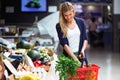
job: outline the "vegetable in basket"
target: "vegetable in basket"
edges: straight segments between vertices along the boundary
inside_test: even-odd
[[[56,61],[55,71],[57,72],[58,71],[59,72],[60,80],[62,80],[64,78],[69,78],[70,76],[74,76],[76,72],[76,70],[78,67],[79,66],[77,61],[75,61],[71,58],[65,57],[63,54],[58,56],[58,61]]]

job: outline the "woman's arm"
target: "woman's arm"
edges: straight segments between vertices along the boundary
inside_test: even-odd
[[[77,57],[76,57],[72,51],[66,43],[64,46],[64,49],[68,54],[70,56],[76,61],[78,61],[79,66],[81,64]]]
[[[82,50],[81,48],[81,52],[84,52],[88,45],[88,41],[86,40],[84,40]]]
[[[86,31],[86,27],[84,19],[82,23],[82,29],[81,27],[82,31],[81,29],[82,34],[83,44],[82,44],[80,53],[79,57],[81,57],[81,53],[83,57],[85,57],[84,54],[86,49],[88,45],[88,36]]]
[[[88,44],[88,42],[89,41],[85,40],[84,39],[83,46],[79,55],[80,58],[85,57],[85,54],[84,54]]]

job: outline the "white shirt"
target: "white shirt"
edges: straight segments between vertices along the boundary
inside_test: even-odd
[[[76,25],[74,29],[70,29],[68,28],[67,36],[69,44],[70,49],[74,52],[78,52],[79,48],[80,36],[80,31],[78,27],[78,24],[77,27]]]

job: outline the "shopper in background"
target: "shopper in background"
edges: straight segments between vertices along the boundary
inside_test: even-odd
[[[88,30],[89,28],[89,32],[90,46],[93,47],[104,47],[104,44],[102,40],[104,32],[102,31],[104,30],[99,30],[98,28],[99,24],[98,20],[93,16],[92,18],[91,16],[91,23],[90,21],[89,26]]]
[[[98,23],[95,17],[93,17],[95,16],[91,17],[91,22],[90,20],[88,27],[89,25],[88,30],[89,28],[89,33],[90,45],[93,47],[95,43],[96,39],[97,41],[98,36],[97,32],[96,32],[98,24]]]
[[[63,2],[65,3],[61,3],[60,7],[59,22],[56,26],[56,31],[57,29],[58,36],[60,43],[63,47],[63,53],[65,56],[69,56],[73,58],[74,60],[79,62],[79,64],[82,62],[81,68],[83,64],[83,58],[85,61],[87,65],[88,63],[86,56],[86,50],[88,43],[86,31],[86,27],[84,23],[84,20],[80,18],[75,17],[75,13],[74,6],[73,7],[72,3],[68,2]]]

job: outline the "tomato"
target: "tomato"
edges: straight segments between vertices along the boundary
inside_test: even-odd
[[[37,60],[33,62],[34,66],[37,67],[41,66],[42,64],[42,62],[38,60]]]

